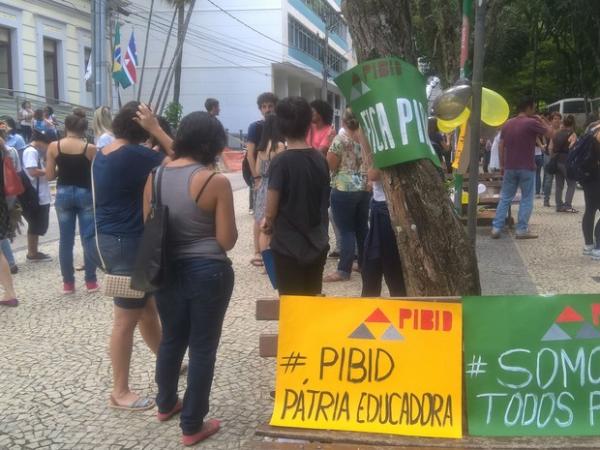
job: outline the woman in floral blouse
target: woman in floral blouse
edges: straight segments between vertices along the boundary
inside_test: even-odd
[[[365,238],[368,231],[368,220],[370,195],[367,189],[366,171],[363,167],[363,155],[359,141],[360,131],[359,124],[349,107],[345,112],[343,118],[343,129],[334,139],[327,155],[327,159],[331,173],[331,207],[334,221],[339,229],[341,241],[341,251],[337,271],[330,274],[323,278],[325,282],[345,281],[350,279],[357,246],[359,266],[362,259]]]

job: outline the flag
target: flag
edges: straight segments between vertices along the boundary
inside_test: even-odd
[[[93,74],[92,67],[92,55],[90,51],[90,55],[89,58],[87,62],[84,78],[85,81],[89,81],[92,77],[92,72]]]
[[[130,84],[136,84],[137,80],[136,68],[137,66],[137,57],[135,41],[134,33],[132,31],[130,38],[128,46],[124,56],[123,61],[122,69],[124,73],[128,79]]]
[[[128,78],[123,71],[120,38],[120,27],[118,22],[115,29],[114,46],[113,60],[112,77],[118,86],[119,85],[123,88],[128,88],[131,84]]]

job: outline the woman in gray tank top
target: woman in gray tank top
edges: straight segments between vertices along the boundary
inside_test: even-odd
[[[194,112],[182,119],[173,146],[175,157],[164,169],[161,186],[161,201],[169,209],[168,234],[168,263],[170,278],[166,285],[155,294],[163,329],[156,368],[158,419],[164,421],[181,411],[180,425],[183,433],[182,440],[183,445],[192,445],[219,431],[219,421],[213,419],[204,421],[209,409],[209,397],[214,371],[217,350],[224,318],[233,289],[234,274],[226,252],[234,247],[237,237],[232,190],[228,178],[214,171],[215,160],[224,147],[222,126],[219,121],[204,112]],[[183,402],[178,398],[177,389],[179,374],[183,358],[188,347],[190,356],[186,391]],[[150,176],[145,191],[145,214],[149,209],[152,180]]]

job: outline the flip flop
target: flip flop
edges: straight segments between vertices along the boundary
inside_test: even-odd
[[[119,405],[111,394],[109,402],[109,407],[114,409],[130,411],[141,411],[148,410],[154,408],[155,404],[154,400],[150,398],[144,397],[140,397],[128,405]]]
[[[182,435],[182,444],[185,446],[192,446],[206,439],[214,434],[219,431],[220,427],[220,421],[216,419],[211,419],[204,422],[200,431],[192,435]]]
[[[11,298],[13,299],[2,300],[0,301],[0,305],[5,306],[11,307],[15,307],[18,306],[19,303],[17,299],[15,298]]]
[[[175,415],[181,411],[183,407],[182,403],[180,399],[177,399],[177,401],[175,405],[172,409],[171,411],[164,413],[158,412],[157,415],[157,419],[162,422],[166,421],[170,419]]]
[[[263,267],[264,265],[262,258],[259,254],[250,260],[250,264],[254,266],[255,267]]]

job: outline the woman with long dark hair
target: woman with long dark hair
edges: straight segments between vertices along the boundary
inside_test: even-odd
[[[80,235],[84,252],[85,283],[87,292],[92,293],[98,290],[96,275],[96,265],[90,257],[88,252],[89,244],[94,236],[94,215],[91,188],[91,162],[96,154],[96,147],[86,141],[85,136],[88,126],[88,122],[84,111],[78,108],[65,118],[65,137],[50,144],[47,154],[47,176],[49,181],[57,179],[57,191],[55,201],[55,207],[58,219],[60,235],[59,246],[59,259],[63,283],[63,294],[71,294],[75,292],[75,282],[73,260],[73,251],[75,240],[76,224],[78,220]]]
[[[589,125],[587,132],[593,133],[595,138],[595,146],[594,150],[596,159],[596,168],[590,180],[581,183],[584,192],[585,210],[582,219],[582,229],[584,240],[583,255],[591,255],[593,260],[600,260],[600,221],[595,221],[596,212],[600,209],[600,122],[596,122]]]
[[[157,305],[163,328],[156,368],[158,419],[165,422],[181,410],[180,425],[183,433],[181,442],[186,446],[196,444],[218,431],[220,426],[218,419],[206,420],[217,352],[223,322],[233,289],[234,273],[226,252],[233,248],[237,239],[232,188],[227,177],[215,172],[216,159],[225,146],[223,129],[219,121],[205,112],[194,112],[181,119],[173,145],[175,159],[165,165],[160,175],[160,200],[169,210],[167,235],[169,278],[165,285],[156,292]],[[187,389],[182,401],[177,398],[178,379],[183,358],[189,347],[189,363]],[[153,176],[149,176],[145,191],[145,213],[150,210]]]
[[[308,144],[319,151],[325,156],[335,136],[335,129],[333,126],[334,111],[330,104],[325,101],[318,99],[311,102],[310,104],[312,112],[312,121],[311,126],[307,140]]]

